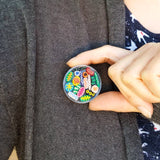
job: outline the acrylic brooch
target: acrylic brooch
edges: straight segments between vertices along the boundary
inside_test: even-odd
[[[68,71],[65,75],[63,82],[63,88],[65,93],[69,99],[77,103],[87,103],[91,101],[93,99],[100,93],[101,87],[102,84],[101,79],[98,73],[95,69],[90,66],[84,65],[80,65],[75,67],[74,67],[69,70]]]

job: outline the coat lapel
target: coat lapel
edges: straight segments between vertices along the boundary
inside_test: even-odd
[[[107,12],[108,27],[109,29],[108,33],[109,43],[111,45],[118,46],[124,48],[125,44],[125,9],[123,0],[106,0]]]
[[[107,17],[108,27],[108,42],[111,46],[112,45],[120,47],[125,48],[125,6],[123,0],[106,0]],[[138,132],[138,127],[136,118],[136,114],[132,113],[122,113],[120,114],[119,115],[120,122],[121,124],[122,130],[124,137],[124,143],[126,150],[126,159],[129,160],[143,160],[143,156],[142,151],[140,138]]]

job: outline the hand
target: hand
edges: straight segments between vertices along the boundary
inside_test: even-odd
[[[84,64],[88,65],[91,64],[95,64],[107,62],[107,63],[112,64],[108,71],[110,77],[115,84],[119,88],[120,92],[110,92],[104,93],[98,96],[92,101],[90,102],[89,107],[92,110],[98,111],[99,110],[113,111],[122,112],[138,112],[142,113],[142,114],[150,119],[153,113],[153,108],[152,103],[156,103],[160,102],[160,78],[159,80],[160,74],[159,70],[160,66],[160,43],[148,43],[139,49],[135,51],[130,51],[116,47],[108,45],[89,51],[84,52],[73,58],[66,63],[71,67],[77,65]]]

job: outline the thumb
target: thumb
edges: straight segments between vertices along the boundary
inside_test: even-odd
[[[119,60],[123,57],[124,57],[134,51],[131,51],[117,47],[116,47],[109,45],[105,45],[105,46],[95,49],[83,52],[68,61],[67,64],[68,65],[71,67],[73,67],[77,65],[81,65],[83,64],[87,65],[94,64],[105,63],[113,64]]]
[[[139,112],[141,113],[148,118],[152,118],[150,117],[149,117],[143,113],[137,108],[129,103],[125,98],[120,92],[110,91],[112,92],[108,92],[101,94],[94,99],[89,103],[89,109],[95,111],[107,111],[124,112]],[[153,109],[151,104],[150,108],[151,107],[152,109],[150,110],[154,110]]]

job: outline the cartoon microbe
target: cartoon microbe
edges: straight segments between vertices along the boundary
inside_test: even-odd
[[[83,102],[89,101],[91,98],[91,96],[87,95],[83,95],[85,96],[80,97],[80,101]]]
[[[69,72],[66,76],[66,82],[70,82],[72,80],[73,76],[73,72]]]
[[[93,84],[92,89],[91,87],[92,92],[97,93],[99,89],[98,86],[94,85]]]
[[[75,71],[74,74],[76,76],[80,76],[80,71]]]
[[[84,95],[85,91],[85,87],[81,87],[77,94],[78,97],[80,97]]]
[[[85,89],[87,89],[89,87],[88,83],[88,79],[86,78],[83,79]]]
[[[86,78],[88,77],[88,73],[87,72],[83,72],[83,77]]]
[[[74,86],[75,86],[79,84],[80,84],[80,77],[77,76],[73,78],[72,82]]]
[[[88,87],[90,91],[91,89],[91,77],[92,76],[88,75]]]
[[[78,96],[73,93],[74,92],[70,92],[68,93],[69,97],[70,97],[75,100],[77,101],[78,100]]]
[[[96,94],[91,91],[87,90],[86,89],[86,94],[91,96],[94,97],[95,95]]]
[[[73,90],[73,93],[77,95],[78,92],[81,87],[80,83],[79,85],[75,86]]]
[[[84,86],[84,82],[82,72],[80,72],[80,78],[81,82],[80,82],[82,86]]]
[[[91,84],[94,85],[96,84],[96,81],[95,76],[92,76],[91,79]]]
[[[100,87],[100,82],[98,76],[97,72],[96,74],[95,72],[95,77],[97,86]]]
[[[86,70],[89,75],[94,76],[94,71],[91,70],[91,68],[87,67]]]
[[[68,92],[72,91],[74,87],[74,85],[70,82],[65,85],[65,90]]]

